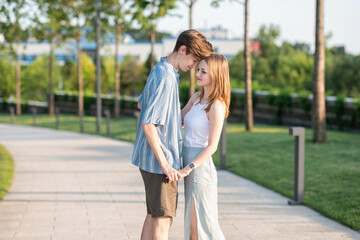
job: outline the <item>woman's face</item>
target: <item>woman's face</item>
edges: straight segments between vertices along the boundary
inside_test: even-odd
[[[198,69],[196,74],[197,80],[197,82],[198,86],[202,87],[211,86],[211,81],[210,76],[208,72],[208,68],[205,60],[201,60],[198,66]]]

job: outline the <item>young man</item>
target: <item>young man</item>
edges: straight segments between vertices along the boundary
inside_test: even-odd
[[[148,77],[145,87],[139,100],[141,107],[139,123],[132,159],[132,163],[139,167],[145,186],[147,213],[143,227],[141,237],[142,240],[149,239],[168,239],[169,230],[176,211],[178,195],[177,186],[177,181],[181,179],[179,171],[183,166],[181,157],[182,137],[182,133],[181,112],[179,98],[179,75],[177,70],[187,71],[192,68],[196,68],[199,61],[211,55],[213,51],[212,46],[201,33],[195,30],[188,30],[181,33],[178,38],[173,52],[167,57],[162,58],[155,66]]]

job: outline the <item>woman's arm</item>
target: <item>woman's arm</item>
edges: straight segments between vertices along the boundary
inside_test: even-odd
[[[199,92],[195,92],[191,97],[188,102],[185,106],[181,111],[181,115],[182,123],[184,123],[184,118],[187,113],[188,113],[198,97],[199,97]]]
[[[225,105],[221,102],[217,100],[212,105],[209,112],[210,118],[208,145],[192,162],[195,166],[195,167],[191,169],[188,165],[180,171],[183,176],[183,177],[189,175],[192,170],[200,165],[207,159],[216,152],[221,133],[224,121],[225,111]]]

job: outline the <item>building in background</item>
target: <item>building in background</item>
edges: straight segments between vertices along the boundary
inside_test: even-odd
[[[212,44],[215,51],[222,54],[228,58],[230,58],[243,49],[244,42],[242,38],[234,38],[232,34],[229,31],[219,26],[211,29],[200,29],[199,31],[203,33]],[[121,62],[127,54],[137,59],[141,62],[145,62],[150,53],[151,43],[149,42],[136,42],[128,35],[124,33],[122,42],[119,46],[119,61]],[[50,54],[49,53],[50,46],[48,42],[38,42],[34,40],[30,40],[26,43],[22,44],[19,54],[22,65],[29,65],[39,56]],[[64,64],[66,60],[76,60],[76,49],[77,45],[75,40],[68,40],[55,49],[55,55],[60,65]],[[172,52],[176,42],[177,36],[163,38],[161,42],[155,43],[154,52],[156,59],[159,60],[161,56],[166,56]],[[90,41],[85,37],[83,37],[81,43],[83,52],[88,54],[93,60],[95,57],[95,42]],[[110,38],[107,44],[101,47],[100,54],[102,56],[113,56],[115,53],[115,43],[114,38]],[[4,39],[0,33],[0,44],[5,44]]]

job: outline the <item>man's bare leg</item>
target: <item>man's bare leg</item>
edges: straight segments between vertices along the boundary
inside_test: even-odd
[[[145,219],[141,235],[141,240],[152,240],[153,238],[153,236],[154,220],[151,215],[152,214],[147,214]]]
[[[153,239],[156,240],[168,240],[170,227],[173,221],[172,217],[156,217],[158,218],[153,218],[154,220]]]

